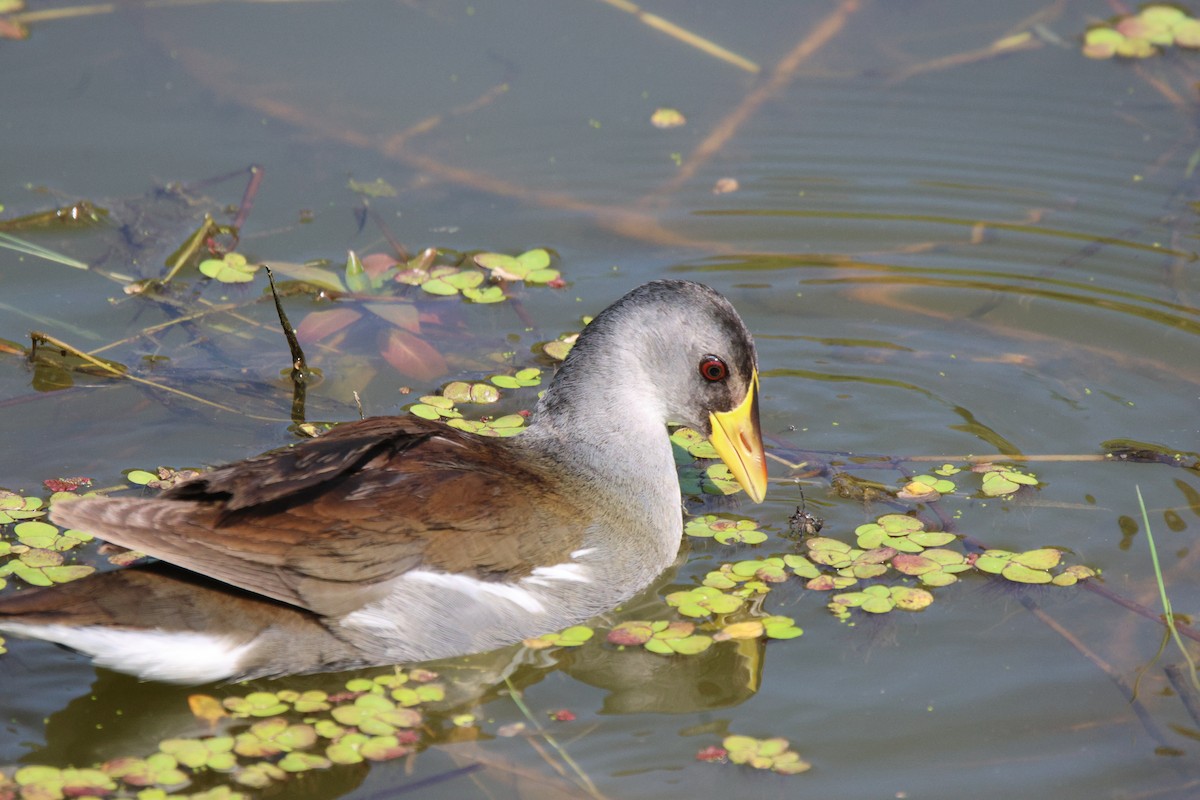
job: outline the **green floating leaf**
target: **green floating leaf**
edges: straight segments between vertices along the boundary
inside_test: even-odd
[[[361,259],[354,250],[349,250],[344,272],[345,284],[352,293],[365,293],[371,291],[372,285],[370,277],[367,273]]]
[[[789,742],[785,739],[778,737],[762,740],[747,736],[731,735],[723,738],[722,745],[727,752],[729,761],[734,764],[743,765],[758,769],[775,771],[780,774],[799,774],[811,768],[811,764],[804,762],[795,751],[791,750]]]
[[[590,640],[594,635],[594,630],[587,626],[577,625],[560,631],[524,640],[524,645],[532,649],[541,649],[558,646],[563,647],[577,647]]]
[[[479,304],[490,304],[502,302],[506,299],[503,289],[498,286],[488,286],[481,288],[467,288],[462,291],[463,296],[470,301]]]
[[[397,197],[397,190],[382,178],[377,178],[371,182],[362,182],[352,179],[348,180],[348,188],[354,192],[371,198],[392,197]]]
[[[542,371],[538,368],[526,368],[518,371],[513,375],[507,375],[501,374],[492,376],[489,380],[500,388],[513,389],[539,385],[542,379]]]
[[[649,651],[661,655],[693,655],[707,650],[715,640],[708,636],[694,633],[695,625],[689,622],[673,621],[627,621],[613,628],[606,636],[607,642],[621,647],[640,646]]]
[[[43,503],[41,499],[36,497],[27,497],[5,490],[0,490],[0,525],[8,524],[20,520],[34,519],[45,515],[45,511],[42,507]]]
[[[727,594],[710,586],[701,586],[694,589],[670,593],[665,598],[668,604],[676,608],[680,614],[690,617],[700,617],[732,613],[741,607],[744,602],[742,598]]]
[[[483,383],[470,383],[462,381],[455,381],[445,386],[442,391],[442,396],[453,404],[463,403],[480,404],[489,404],[497,402],[500,397],[500,393],[496,387]]]
[[[711,459],[716,459],[720,456],[709,440],[701,434],[689,428],[681,427],[674,431],[671,436],[671,442],[694,458]]]
[[[767,540],[767,534],[757,529],[757,524],[754,520],[743,518],[723,518],[711,513],[689,520],[684,528],[686,535],[703,538],[712,538],[722,544],[757,544]]]
[[[458,418],[449,420],[447,424],[452,427],[486,436],[506,437],[516,435],[522,431],[526,420],[521,414],[513,414],[490,419],[486,419],[477,421]]]
[[[254,273],[258,270],[258,265],[249,264],[244,256],[238,253],[229,253],[220,259],[209,259],[201,262],[199,268],[202,274],[223,283],[243,283],[253,281]]]
[[[491,272],[494,277],[500,280],[511,281],[521,280],[531,284],[545,284],[559,279],[561,275],[557,270],[549,269],[550,255],[545,249],[534,249],[515,257],[497,253],[481,253],[474,256],[475,263]]]

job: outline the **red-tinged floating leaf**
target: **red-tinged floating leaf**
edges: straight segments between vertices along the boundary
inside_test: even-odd
[[[23,40],[29,38],[29,29],[24,25],[16,21],[4,19],[0,19],[0,38],[14,40]]]
[[[621,623],[607,633],[606,639],[609,643],[620,646],[641,646],[652,637],[654,632],[649,622],[635,621]]]
[[[82,487],[87,487],[91,485],[92,479],[85,477],[66,477],[64,478],[48,479],[42,482],[46,489],[52,493],[59,492],[67,492],[74,491]]]
[[[431,381],[445,374],[448,370],[447,364],[439,352],[426,341],[404,330],[394,328],[387,333],[380,352],[382,357],[394,368],[404,376],[420,381]]]
[[[1054,548],[1044,548],[1015,554],[1010,561],[1035,570],[1047,570],[1058,565],[1061,559],[1061,551]]]
[[[396,326],[412,333],[420,333],[420,315],[415,305],[410,303],[367,303],[365,309]]]
[[[696,753],[696,758],[698,761],[709,762],[717,762],[724,761],[727,757],[729,753],[725,749],[715,745],[711,745],[702,749]]]
[[[222,718],[229,716],[218,699],[212,696],[200,694],[188,695],[187,701],[190,711],[195,717],[212,725]]]
[[[558,722],[568,722],[576,720],[576,715],[568,709],[559,709],[548,713],[551,720]]]
[[[898,571],[904,574],[916,576],[938,570],[939,566],[934,560],[917,555],[900,553],[892,558],[892,566]]]
[[[361,258],[362,265],[366,273],[373,278],[377,278],[383,273],[392,267],[399,264],[398,260],[389,254],[375,253],[377,254],[369,254]]]
[[[302,321],[296,329],[297,339],[302,343],[307,344],[321,341],[344,329],[361,318],[361,312],[347,307],[310,312]]]

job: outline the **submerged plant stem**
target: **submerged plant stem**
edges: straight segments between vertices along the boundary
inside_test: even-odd
[[[1135,486],[1135,490],[1151,556],[1152,563],[1158,587],[1166,625],[1189,668],[1192,685],[1200,692],[1200,678],[1198,678],[1196,665],[1180,637],[1176,621],[1169,598],[1167,594],[1146,507],[1139,486]]]
[[[256,415],[215,402],[176,388],[135,376],[117,369],[108,363],[76,348],[48,334],[32,331],[30,335],[35,347],[40,343],[51,345],[94,366],[115,378],[124,379],[149,388],[178,396],[214,408],[248,418],[276,422],[277,418]],[[31,349],[31,358],[35,351]]]
[[[735,53],[713,42],[659,16],[645,11],[635,4],[626,0],[600,0],[604,3],[636,16],[642,23],[703,52],[753,74],[759,73],[761,69],[758,64]]]
[[[777,64],[768,80],[751,91],[734,110],[719,122],[702,142],[687,157],[672,179],[643,199],[643,201],[674,192],[692,179],[697,172],[733,138],[742,126],[770,99],[775,96],[790,84],[800,66],[841,32],[849,18],[859,7],[859,0],[843,0],[819,23]]]
[[[589,776],[557,741],[552,735],[545,731],[539,720],[533,715],[528,707],[524,702],[520,692],[512,683],[510,678],[506,676],[505,681],[510,697],[525,717],[537,730],[542,737],[556,752],[559,756],[571,769],[581,782],[581,787],[591,796],[597,798],[603,797]]]

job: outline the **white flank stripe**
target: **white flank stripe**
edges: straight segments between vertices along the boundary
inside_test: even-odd
[[[490,596],[508,601],[530,613],[539,614],[545,613],[545,609],[538,597],[524,588],[510,583],[488,582],[462,575],[421,570],[413,570],[403,576],[403,580],[414,580],[433,586],[460,593],[477,600],[482,596]]]
[[[534,569],[531,577],[524,579],[525,581],[542,585],[546,585],[551,582],[569,582],[586,583],[591,581],[590,570],[586,567],[577,563],[563,563],[546,567],[538,567]]]
[[[106,628],[98,626],[76,627],[61,625],[41,625],[6,622],[3,627],[6,632],[57,643],[90,655],[97,665],[133,674],[144,679],[178,683],[204,683],[227,678],[241,671],[240,659],[253,647],[253,642],[235,644],[226,637],[198,633]]]

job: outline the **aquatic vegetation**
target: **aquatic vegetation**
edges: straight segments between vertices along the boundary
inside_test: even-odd
[[[653,112],[650,119],[651,125],[660,129],[668,129],[682,126],[686,124],[686,118],[681,112],[674,108],[660,107]]]
[[[5,490],[0,490],[0,525],[10,524],[15,521],[34,519],[45,515],[46,511],[41,498],[25,496]]]
[[[946,586],[958,581],[957,574],[972,569],[969,559],[961,553],[939,548],[924,550],[921,554],[907,554],[899,553],[892,557],[891,566],[902,574],[918,577],[926,586]]]
[[[933,597],[927,590],[903,586],[888,586],[881,584],[874,584],[860,591],[836,594],[830,599],[829,608],[837,617],[844,618],[848,616],[850,608],[860,608],[864,611],[875,614],[886,613],[896,608],[911,611],[922,610],[933,602]]]
[[[492,376],[489,380],[499,388],[508,389],[513,389],[536,386],[542,382],[542,369],[532,367],[519,370],[512,375],[500,374]]]
[[[489,384],[480,382],[472,383],[464,381],[453,381],[442,388],[442,397],[449,400],[454,404],[462,403],[475,404],[489,404],[497,402],[500,398],[500,392],[496,387]]]
[[[690,622],[658,620],[660,621],[630,621],[621,623],[610,630],[606,637],[607,642],[622,648],[627,647],[640,646],[651,652],[663,655],[694,655],[705,651],[712,646],[715,638],[702,634],[696,634],[696,625]]]
[[[943,495],[953,493],[956,487],[953,482],[945,478],[924,474],[913,477],[897,494],[898,499],[922,502],[931,502],[939,499]]]
[[[1130,58],[1145,58],[1158,54],[1164,48],[1175,46],[1190,49],[1200,48],[1200,21],[1181,8],[1173,5],[1153,3],[1142,7],[1137,13],[1117,16],[1104,23],[1091,26],[1084,35],[1083,54],[1089,58],[1104,59],[1115,57]]]
[[[1017,491],[1023,486],[1038,486],[1039,482],[1035,475],[1023,472],[1017,468],[1006,466],[989,464],[976,466],[973,471],[983,473],[982,484],[982,491],[985,496],[998,497],[1011,495]]]
[[[866,550],[882,547],[890,547],[902,552],[919,552],[928,547],[939,547],[955,540],[955,535],[941,531],[926,531],[923,523],[915,517],[898,514],[888,514],[878,518],[876,522],[859,526],[855,531],[858,546]]]
[[[700,586],[693,589],[673,592],[665,596],[666,602],[681,614],[688,617],[704,617],[731,613],[741,608],[744,601],[742,598],[728,594],[710,586]]]
[[[810,770],[812,765],[801,758],[798,753],[790,749],[789,740],[779,737],[760,739],[742,735],[729,735],[723,739],[721,747],[730,763],[748,766],[755,769],[768,770],[784,775],[798,774]],[[719,760],[710,754],[704,760]]]
[[[453,419],[448,422],[450,426],[481,435],[503,437],[517,435],[524,427],[526,418],[520,414],[512,414],[493,418],[484,418],[479,420]]]
[[[722,544],[757,544],[767,540],[767,534],[758,529],[757,523],[752,519],[724,517],[712,513],[688,520],[683,529],[687,535],[700,538],[711,538]]]
[[[681,451],[692,459],[718,459],[719,455],[708,439],[698,432],[685,427],[679,427],[672,433],[670,439],[677,452]]]
[[[490,252],[476,254],[473,259],[476,264],[490,271],[492,278],[505,281],[523,281],[528,284],[547,284],[555,286],[562,286],[561,274],[558,270],[550,268],[551,256],[547,250],[539,248],[513,256]]]
[[[575,625],[561,631],[544,634],[540,636],[524,640],[523,644],[532,649],[542,649],[552,647],[578,647],[593,638],[595,632],[592,628],[582,625]]]
[[[231,251],[220,258],[208,259],[201,262],[198,267],[202,274],[221,283],[246,283],[252,281],[260,265],[249,263],[244,255]]]

